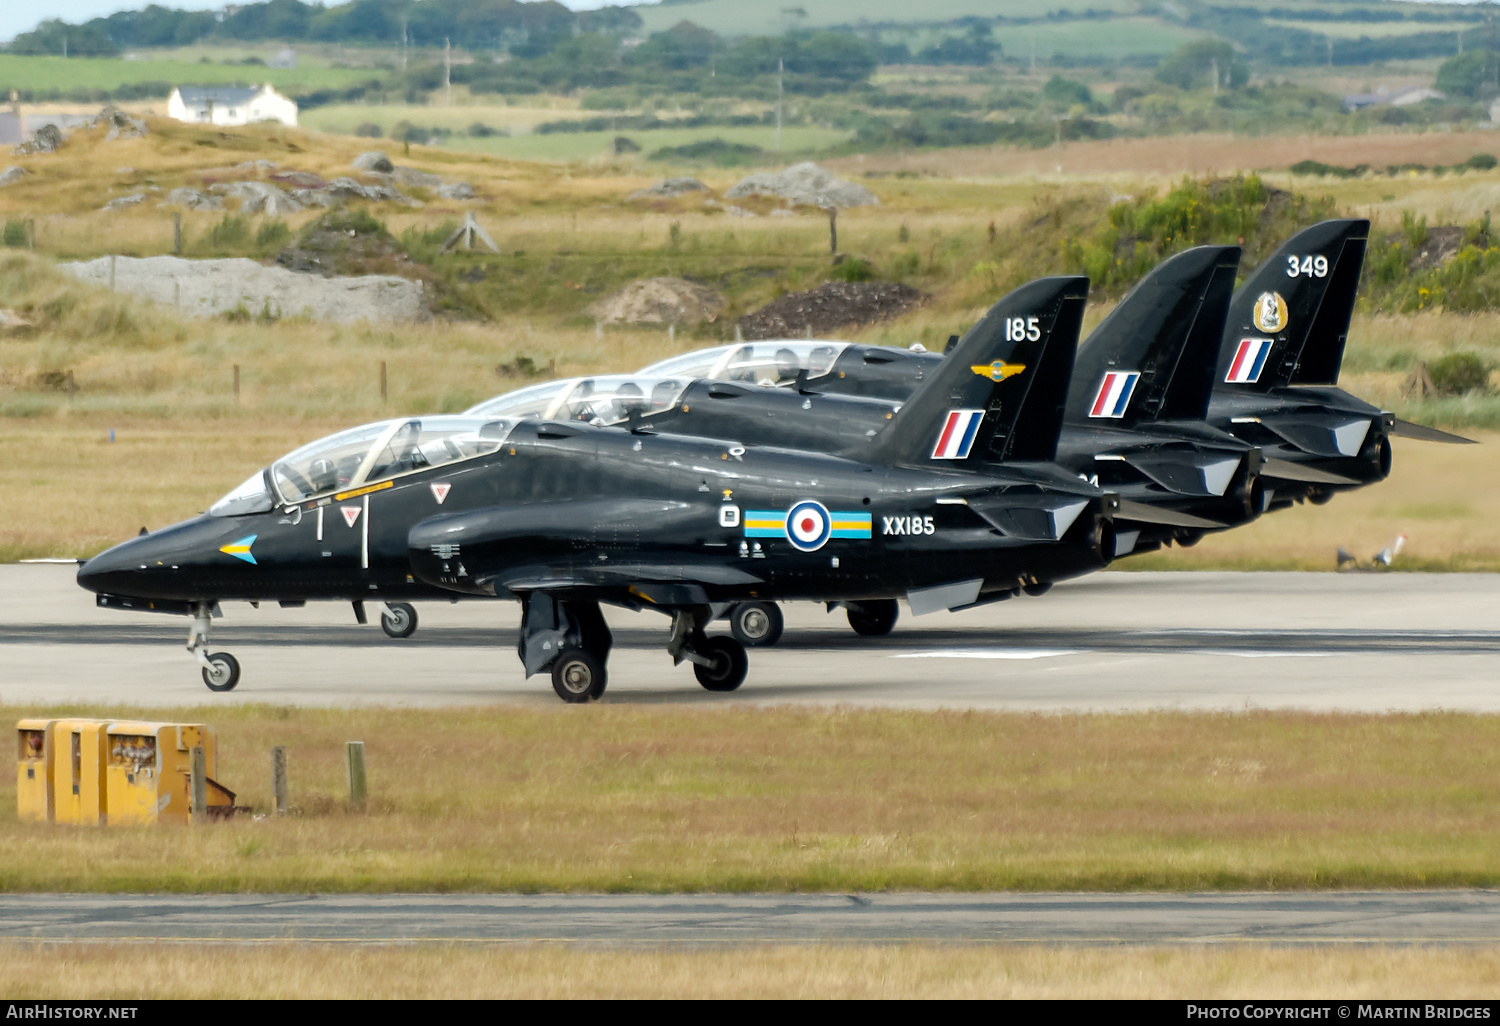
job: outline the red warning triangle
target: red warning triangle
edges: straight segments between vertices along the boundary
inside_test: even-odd
[[[451,483],[432,483],[430,487],[437,504],[443,504],[451,488]]]
[[[348,526],[352,528],[357,520],[362,510],[361,506],[341,506],[340,510]]]

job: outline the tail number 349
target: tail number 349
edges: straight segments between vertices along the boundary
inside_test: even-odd
[[[1288,255],[1286,273],[1288,277],[1295,278],[1301,276],[1323,278],[1328,274],[1329,267],[1327,258],[1321,255],[1315,256],[1306,256]]]

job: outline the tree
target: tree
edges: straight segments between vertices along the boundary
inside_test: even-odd
[[[1187,90],[1206,86],[1239,88],[1248,82],[1248,67],[1237,59],[1233,48],[1228,42],[1205,39],[1185,44],[1161,61],[1155,73],[1157,80]],[[1216,72],[1219,77],[1216,84],[1213,77]]]
[[[1451,96],[1478,97],[1486,84],[1494,83],[1493,72],[1490,65],[1491,56],[1488,50],[1481,48],[1467,51],[1443,62],[1438,69],[1435,84],[1437,89]]]
[[[706,65],[721,47],[721,40],[713,31],[698,26],[691,21],[683,20],[665,32],[655,33],[629,53],[629,63],[640,67],[655,67],[670,70],[685,70]]]

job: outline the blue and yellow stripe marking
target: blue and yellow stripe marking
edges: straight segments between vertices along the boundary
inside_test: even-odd
[[[848,511],[830,511],[830,539],[867,540],[872,537],[872,514]],[[748,538],[786,538],[786,512],[782,511],[747,510],[743,519],[744,536]]]

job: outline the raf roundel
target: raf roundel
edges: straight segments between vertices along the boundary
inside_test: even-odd
[[[792,545],[802,551],[809,552],[819,549],[827,542],[831,533],[831,518],[829,512],[822,504],[812,500],[804,500],[791,507],[787,514],[785,533]]]

